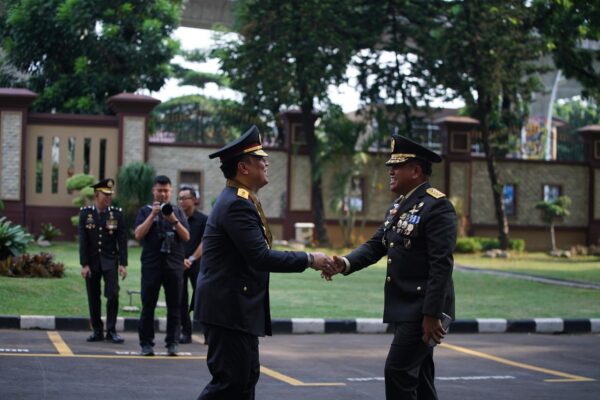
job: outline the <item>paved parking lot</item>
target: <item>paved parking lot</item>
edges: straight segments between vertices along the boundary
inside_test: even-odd
[[[195,399],[209,378],[205,362],[206,347],[200,343],[181,345],[179,358],[160,356],[148,358],[138,356],[137,334],[124,332],[126,342],[122,345],[84,342],[87,332],[26,330],[0,330],[0,399],[7,399],[181,399]],[[600,391],[600,335],[480,334],[450,334],[446,343],[436,350],[437,386],[441,399],[597,399]],[[261,340],[261,362],[264,368],[257,389],[257,399],[315,400],[320,399],[384,399],[383,366],[391,336],[386,334],[328,334],[324,335],[280,335]],[[155,351],[163,350],[160,343],[165,334],[159,334]]]

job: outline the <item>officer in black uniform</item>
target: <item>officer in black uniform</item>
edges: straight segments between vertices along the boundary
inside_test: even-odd
[[[194,301],[195,319],[201,322],[208,345],[207,363],[212,379],[200,395],[199,399],[225,399],[246,400],[255,399],[255,388],[260,372],[258,344],[258,336],[271,335],[271,325],[269,299],[269,272],[301,272],[309,267],[334,273],[331,260],[322,253],[291,252],[271,250],[272,236],[262,207],[257,197],[257,191],[268,183],[268,167],[267,154],[262,148],[260,135],[257,127],[253,126],[242,136],[209,156],[210,158],[221,157],[221,169],[228,180],[226,186],[217,199],[208,218],[203,239],[203,251]]]
[[[385,297],[383,322],[395,324],[394,338],[389,351],[385,367],[386,398],[390,400],[407,399],[437,399],[434,380],[433,346],[441,341],[446,332],[441,325],[442,312],[454,317],[454,290],[451,276],[453,268],[453,252],[456,241],[457,221],[454,208],[442,192],[430,186],[427,179],[431,174],[433,162],[441,162],[440,156],[426,148],[402,136],[392,135],[392,155],[386,163],[389,168],[390,188],[398,197],[387,211],[384,222],[370,239],[345,257],[334,256],[335,265],[346,275],[368,267],[387,255],[387,274],[384,291]]]
[[[116,321],[118,309],[118,298],[119,294],[118,273],[124,280],[127,275],[127,242],[126,229],[121,209],[111,206],[114,183],[114,179],[104,179],[92,186],[95,192],[95,200],[93,205],[81,208],[78,227],[81,274],[86,283],[91,325],[94,333],[88,337],[87,341],[92,342],[104,340],[103,325],[101,318],[101,279],[104,278],[104,295],[107,299],[106,306],[107,311],[106,321],[107,325],[106,340],[115,343],[123,343],[124,339],[116,333]]]

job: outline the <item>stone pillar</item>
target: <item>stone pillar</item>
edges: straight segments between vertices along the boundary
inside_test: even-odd
[[[117,95],[110,97],[107,102],[110,108],[114,111],[118,118],[119,122],[119,153],[118,162],[119,166],[125,165],[135,161],[146,162],[147,158],[147,130],[149,114],[152,110],[161,101],[149,96],[126,93],[122,93]]]
[[[433,121],[440,127],[442,143],[442,155],[444,159],[444,190],[448,197],[454,200],[460,199],[460,204],[455,204],[458,217],[459,217],[459,234],[463,235],[467,233],[470,221],[471,209],[471,146],[472,138],[478,134],[477,128],[479,125],[479,121],[469,117],[453,116],[449,116]]]
[[[583,139],[584,143],[585,162],[589,165],[589,196],[588,205],[589,209],[588,216],[588,236],[587,240],[589,245],[593,244],[600,245],[600,125],[589,125],[577,130]]]
[[[25,168],[25,138],[27,126],[27,118],[28,108],[38,95],[26,89],[6,88],[0,88],[0,145],[1,149],[0,158],[0,198],[5,204],[4,214],[12,221],[19,224],[25,224],[25,178],[24,174]]]

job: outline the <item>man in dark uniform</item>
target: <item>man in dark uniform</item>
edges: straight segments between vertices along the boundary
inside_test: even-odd
[[[330,274],[335,272],[330,259],[323,254],[271,250],[272,236],[264,212],[256,194],[268,181],[268,167],[267,154],[262,148],[258,127],[252,126],[244,135],[209,156],[211,158],[220,157],[222,170],[227,181],[226,186],[216,201],[208,219],[203,240],[203,251],[194,302],[195,319],[202,323],[208,345],[207,363],[212,379],[200,394],[199,399],[226,399],[245,400],[254,399],[256,384],[260,374],[258,336],[271,335],[271,324],[269,300],[269,272],[302,272],[308,267],[326,271]]]
[[[190,303],[188,291],[188,280],[190,281],[194,294],[197,277],[199,273],[200,259],[202,252],[201,240],[206,226],[207,216],[196,209],[197,199],[196,192],[192,187],[184,186],[179,190],[178,202],[179,206],[186,216],[190,231],[190,240],[184,244],[184,249],[185,253],[182,294],[181,307],[181,334],[179,338],[179,343],[184,344],[191,343],[192,328],[192,324],[190,316]]]
[[[106,323],[107,327],[106,340],[116,343],[123,343],[124,339],[116,333],[116,323],[118,308],[118,298],[119,294],[118,273],[124,280],[127,275],[127,241],[126,230],[121,209],[111,206],[114,183],[114,179],[104,179],[92,186],[95,192],[95,200],[93,205],[81,208],[78,227],[81,274],[85,280],[90,314],[90,321],[94,332],[87,338],[87,342],[104,341],[103,323],[101,319],[101,279],[104,278],[104,295],[106,299]]]
[[[451,276],[453,268],[453,251],[455,246],[457,222],[455,210],[444,194],[429,185],[428,180],[432,170],[432,162],[441,162],[440,156],[426,148],[399,135],[392,135],[392,155],[386,163],[389,167],[390,188],[398,197],[386,213],[385,220],[372,237],[345,257],[334,256],[335,265],[346,275],[368,267],[387,254],[387,275],[385,285],[385,300],[383,321],[395,324],[394,338],[389,351],[385,367],[386,398],[390,400],[407,399],[437,399],[434,380],[433,346],[441,341],[446,332],[441,325],[442,312],[454,317],[454,290]]]
[[[170,178],[164,176],[156,176],[152,190],[154,200],[153,204],[142,207],[138,212],[136,219],[135,238],[142,243],[141,263],[142,267],[141,287],[142,309],[139,325],[139,337],[142,356],[154,356],[154,314],[161,286],[164,287],[167,310],[167,330],[165,340],[168,355],[177,356],[177,342],[179,334],[181,290],[183,280],[184,242],[188,241],[190,236],[186,217],[180,209],[170,204],[172,190]]]

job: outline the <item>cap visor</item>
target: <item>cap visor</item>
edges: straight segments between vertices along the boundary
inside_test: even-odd
[[[408,158],[400,158],[402,159],[395,158],[391,158],[384,164],[387,166],[400,164],[404,163],[410,159]]]
[[[99,191],[105,194],[113,194],[113,190],[105,188],[99,188],[101,189],[96,189]]]
[[[249,154],[257,156],[268,157],[268,155],[264,150],[260,149],[257,150],[250,153],[247,154]]]

